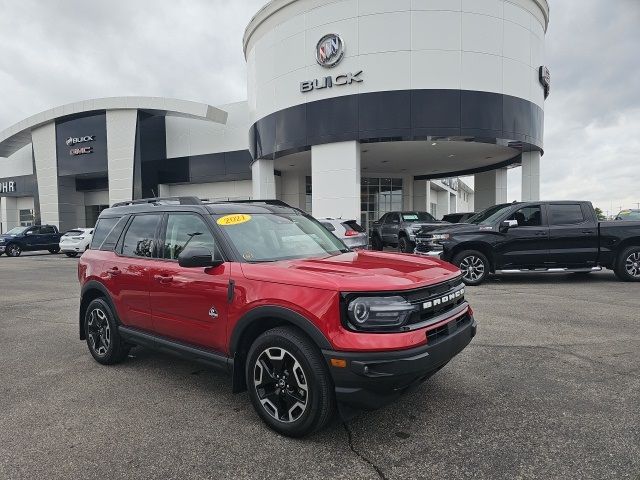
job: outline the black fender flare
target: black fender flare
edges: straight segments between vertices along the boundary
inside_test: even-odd
[[[101,283],[95,280],[90,280],[83,285],[81,289],[79,312],[79,335],[81,340],[84,340],[84,330],[83,326],[84,322],[83,307],[85,296],[90,291],[99,291],[111,309],[114,315],[117,324],[121,325],[119,317],[111,296],[107,288]]]
[[[243,334],[250,326],[256,322],[266,318],[277,319],[290,323],[299,328],[304,332],[317,344],[320,349],[333,349],[332,345],[316,325],[302,315],[288,308],[279,306],[261,306],[253,309],[241,317],[236,324],[230,338],[229,349],[232,357],[236,352]]]

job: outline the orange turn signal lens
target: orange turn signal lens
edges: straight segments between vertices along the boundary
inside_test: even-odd
[[[330,360],[331,366],[338,368],[346,368],[347,364],[346,360],[342,359],[339,359],[333,358]]]

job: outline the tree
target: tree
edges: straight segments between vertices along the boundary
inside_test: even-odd
[[[595,213],[597,217],[598,220],[601,221],[605,220],[606,218],[602,210],[598,207],[595,208]]]

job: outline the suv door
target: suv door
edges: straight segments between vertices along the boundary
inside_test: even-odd
[[[384,224],[382,225],[382,229],[383,241],[386,243],[396,244],[398,241],[398,234],[400,223],[400,214],[396,212],[392,212],[386,216]]]
[[[549,247],[548,241],[549,230],[543,205],[529,205],[519,209],[503,220],[518,220],[518,226],[509,228],[506,232],[502,232],[503,240],[497,247],[497,269],[522,268],[543,268],[548,261]]]
[[[150,271],[155,261],[156,253],[156,241],[162,218],[162,214],[140,214],[131,217],[125,230],[115,249],[115,253],[106,258],[102,266],[104,282],[111,294],[121,321],[124,325],[147,331],[152,331],[152,318],[150,300]]]
[[[598,254],[598,237],[597,224],[586,204],[574,203],[548,204],[550,231],[550,259],[557,267],[573,268],[595,267]]]
[[[41,234],[40,236],[41,226],[33,226],[24,232],[23,237],[23,251],[29,251],[38,250],[40,246],[41,240]]]
[[[203,216],[195,213],[167,213],[164,219],[161,238],[159,259],[154,264],[151,274],[151,300],[153,319],[153,328],[156,333],[179,341],[223,352],[225,347],[230,271],[231,263],[226,263],[214,268],[183,268],[178,263],[178,256],[188,246],[207,247],[217,258],[221,257],[212,229]]]

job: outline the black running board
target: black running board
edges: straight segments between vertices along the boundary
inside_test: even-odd
[[[208,350],[178,342],[127,327],[119,326],[118,329],[120,335],[126,342],[170,353],[188,360],[193,360],[213,367],[222,369],[228,372],[232,371],[233,367],[233,359]]]
[[[587,273],[600,271],[603,269],[600,267],[588,267],[584,268],[550,268],[528,269],[512,269],[496,270],[495,273],[498,274],[523,273]]]

